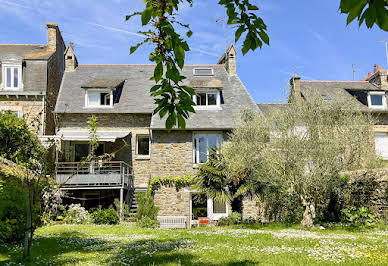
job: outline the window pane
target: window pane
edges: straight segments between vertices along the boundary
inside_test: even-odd
[[[6,73],[7,71],[6,75],[7,75],[6,85],[7,87],[11,87],[11,68],[6,68]]]
[[[110,93],[100,93],[100,104],[103,105],[110,105]]]
[[[87,157],[89,153],[89,144],[75,144],[74,147],[74,156],[75,162],[79,162],[83,159]]]
[[[149,143],[149,136],[138,136],[138,154],[141,155],[148,155],[150,154]]]
[[[374,105],[380,106],[383,105],[383,96],[381,95],[373,95],[369,96],[371,97],[371,104]]]
[[[14,68],[14,75],[13,79],[14,77],[13,87],[18,88],[18,68]]]
[[[88,105],[91,106],[99,106],[100,100],[100,93],[96,92],[88,92]]]
[[[98,144],[97,148],[95,149],[94,154],[96,156],[100,156],[104,154],[104,144]]]
[[[221,214],[222,212],[222,214],[226,213],[226,204],[224,203],[219,202],[215,201],[213,201],[213,213],[217,214]]]
[[[198,93],[197,96],[197,105],[206,105],[206,93]]]
[[[214,150],[217,146],[217,134],[209,134],[208,137],[208,146],[209,148]]]
[[[207,161],[207,145],[206,136],[205,134],[201,134],[198,136],[199,142],[199,158],[200,163],[203,163]]]
[[[216,105],[217,103],[217,94],[213,93],[215,94],[211,93],[213,94],[207,94],[208,100],[208,105]]]

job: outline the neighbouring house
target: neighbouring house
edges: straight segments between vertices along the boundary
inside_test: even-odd
[[[55,122],[53,113],[65,66],[64,56],[65,46],[58,25],[47,22],[48,44],[0,44],[0,111],[11,111],[18,117],[24,118],[31,129],[39,136],[55,134]]]
[[[388,70],[375,65],[372,73],[368,73],[364,80],[358,81],[307,81],[303,80],[299,77],[295,76],[290,79],[291,90],[289,100],[290,103],[297,103],[303,100],[307,100],[311,97],[321,97],[325,100],[340,99],[350,102],[354,107],[366,112],[370,112],[376,119],[377,122],[374,128],[374,137],[376,153],[386,160],[388,160],[388,99],[387,95],[388,91]]]
[[[149,79],[153,75],[154,65],[78,65],[72,45],[65,53],[66,67],[55,110],[57,121],[57,137],[60,141],[57,168],[57,180],[73,202],[78,201],[86,207],[107,206],[112,204],[114,197],[133,205],[133,193],[146,190],[150,179],[157,177],[178,176],[195,173],[199,165],[207,160],[208,148],[222,145],[227,139],[227,135],[234,127],[234,118],[239,109],[243,107],[259,110],[236,73],[236,50],[232,44],[215,65],[186,65],[183,70],[183,75],[187,77],[186,84],[194,88],[196,92],[194,99],[196,112],[186,121],[186,130],[174,129],[169,133],[165,128],[165,120],[152,113],[155,107],[154,100],[148,93],[154,82]],[[232,210],[228,204],[216,202],[197,191],[185,188],[177,192],[175,188],[163,187],[156,192],[154,197],[156,205],[160,207],[159,216],[166,217],[184,217],[188,227],[198,222],[198,218],[203,217],[215,220],[228,215]],[[111,159],[85,164],[79,162],[90,153],[88,121],[93,114],[98,118],[97,134],[99,143],[96,154],[111,154]]]

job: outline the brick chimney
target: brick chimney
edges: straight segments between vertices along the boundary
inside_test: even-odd
[[[236,75],[236,50],[233,44],[231,44],[218,61],[217,65],[218,64],[224,64],[227,72],[230,74],[228,75]]]
[[[71,41],[65,51],[65,71],[73,71],[78,66],[78,62],[74,52],[74,46],[72,42]]]
[[[290,88],[291,86],[290,97],[289,102],[299,104],[301,103],[302,99],[300,84],[301,77],[294,75],[290,80]]]
[[[371,83],[375,84],[377,86],[381,89],[388,89],[388,70],[384,69],[383,68],[382,70],[380,65],[377,65],[377,69],[376,67],[374,68],[375,72],[373,75],[369,75],[367,80]]]

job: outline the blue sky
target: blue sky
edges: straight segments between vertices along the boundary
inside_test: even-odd
[[[331,1],[312,0],[286,1],[260,0],[255,2],[260,8],[259,14],[267,24],[271,45],[242,56],[241,52],[237,54],[239,76],[257,102],[277,102],[286,100],[287,83],[293,72],[308,80],[353,80],[352,64],[356,64],[355,80],[359,80],[373,69],[373,64],[380,64],[383,68],[387,68],[384,45],[375,40],[388,39],[388,34],[375,27],[371,30],[362,25],[360,29],[356,23],[346,26],[346,17],[338,12],[339,0]],[[129,47],[142,40],[136,32],[140,29],[140,22],[136,19],[130,22],[125,22],[125,15],[141,9],[143,0],[0,0],[0,43],[47,43],[47,35],[44,22],[53,22],[59,25],[66,43],[72,41],[75,45],[76,54],[80,63],[106,63],[117,64],[148,63],[148,55],[151,47],[143,47],[133,55],[129,55]],[[191,50],[186,59],[186,64],[215,64],[224,50],[225,45],[222,25],[214,23],[216,19],[225,15],[225,10],[217,5],[218,1],[194,0],[194,7],[182,6],[180,16],[183,21],[190,24],[194,34],[189,40]],[[234,40],[234,29],[228,25],[225,30],[228,45]],[[241,49],[241,42],[236,46]]]

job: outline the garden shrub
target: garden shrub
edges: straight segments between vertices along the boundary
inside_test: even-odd
[[[141,228],[156,228],[159,224],[157,220],[154,220],[146,216],[145,216],[138,220],[136,224],[136,225]]]
[[[88,212],[87,212],[83,206],[82,208],[80,204],[71,204],[65,212],[63,221],[66,223],[71,224],[86,224],[90,222],[90,216]]]
[[[218,225],[223,226],[227,226],[241,224],[242,222],[242,216],[241,214],[237,212],[233,212],[232,214],[227,217],[225,217],[221,218],[218,222]]]
[[[109,208],[105,209],[97,208],[99,209],[95,210],[91,215],[92,221],[94,224],[118,224],[120,219],[119,220],[119,216],[116,210],[112,207]]]
[[[366,207],[362,207],[358,208],[353,206],[351,206],[342,210],[342,212],[344,216],[344,221],[348,223],[350,225],[356,227],[364,226],[369,227],[373,226],[375,221],[375,217],[371,211]]]
[[[0,172],[0,243],[7,243],[19,241],[23,239],[26,222],[26,211],[29,200],[28,189],[23,184],[22,178]],[[38,215],[40,211],[40,207],[38,203],[33,206],[33,217],[38,220],[33,223],[37,225],[39,224],[39,219]]]
[[[155,206],[153,197],[152,197],[150,193],[136,193],[135,197],[138,204],[138,208],[135,217],[137,221],[137,225],[141,227],[148,226],[148,225],[152,228],[153,226],[154,228],[157,223],[157,214],[159,210],[159,207]]]

